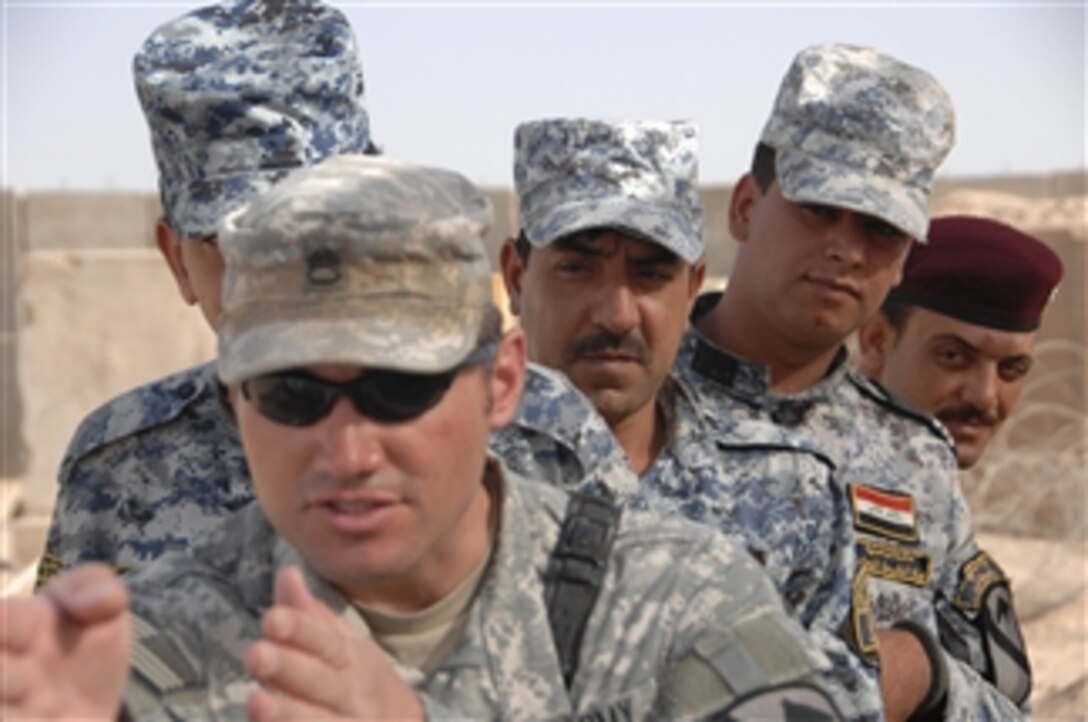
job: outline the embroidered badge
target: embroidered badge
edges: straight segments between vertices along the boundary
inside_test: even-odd
[[[901,541],[917,542],[919,538],[913,498],[908,494],[891,492],[860,484],[850,484],[850,490],[855,528],[881,536]]]
[[[871,576],[877,578],[895,581],[913,586],[924,587],[929,583],[931,576],[931,559],[927,552],[907,548],[873,539],[858,539],[858,557],[865,563]]]
[[[328,286],[336,284],[341,278],[341,269],[342,261],[340,255],[328,248],[322,248],[311,252],[307,258],[307,279],[312,285],[321,286]]]
[[[1002,571],[995,561],[985,552],[980,551],[960,568],[960,580],[953,599],[953,603],[957,608],[972,613],[978,612],[987,591],[995,584],[1006,581]]]
[[[848,621],[849,625],[844,636],[848,641],[862,656],[875,660],[878,654],[878,647],[875,618],[872,605],[869,581],[870,576],[868,565],[862,560],[851,583],[852,587],[851,602],[851,613]]]

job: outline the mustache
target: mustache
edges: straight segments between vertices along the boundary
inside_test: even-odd
[[[937,414],[937,418],[943,422],[950,422],[994,426],[998,423],[997,415],[972,404],[964,404],[941,409]]]
[[[597,355],[602,352],[617,352],[634,359],[641,364],[645,364],[649,354],[648,348],[642,339],[630,333],[618,334],[606,331],[602,331],[582,338],[574,343],[569,353],[570,360],[576,360]]]

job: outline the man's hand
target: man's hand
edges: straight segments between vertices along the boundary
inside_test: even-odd
[[[914,634],[902,629],[887,629],[878,631],[880,670],[880,684],[884,701],[887,722],[901,722],[907,720],[924,700],[931,685],[932,673],[928,657],[922,644]]]
[[[0,601],[0,719],[114,719],[119,711],[129,669],[131,631],[127,613],[127,594],[124,586],[109,567],[101,564],[88,564],[57,576],[34,598],[11,598]]]
[[[251,719],[260,722],[273,719],[326,718],[423,719],[423,707],[415,692],[402,680],[381,649],[369,638],[349,628],[308,591],[298,568],[291,568],[280,571],[275,584],[275,605],[265,613],[262,622],[263,639],[253,644],[245,656],[246,671],[263,686],[249,698],[248,711]]]

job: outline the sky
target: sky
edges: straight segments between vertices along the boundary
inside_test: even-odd
[[[374,140],[389,156],[458,170],[483,186],[510,186],[513,130],[519,121],[553,116],[656,119],[692,118],[700,128],[700,175],[704,183],[730,183],[743,173],[782,77],[796,51],[811,44],[836,41],[873,46],[933,73],[948,88],[957,109],[957,143],[941,171],[942,177],[1077,170],[1085,168],[1086,47],[1085,2],[775,2],[764,2],[642,3],[336,2],[354,26],[363,65]],[[155,175],[148,134],[133,88],[130,60],[153,28],[197,5],[175,2],[0,0],[0,184],[28,190],[73,189],[153,190]]]

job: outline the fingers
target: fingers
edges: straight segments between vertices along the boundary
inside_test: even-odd
[[[271,722],[275,720],[328,719],[334,716],[331,712],[299,700],[279,695],[264,689],[258,688],[250,696],[247,703],[247,714],[251,722]]]
[[[264,640],[252,644],[244,659],[246,671],[266,689],[275,691],[278,697],[288,697],[329,710],[341,710],[351,691],[344,686],[349,683],[323,660],[311,654]]]
[[[279,570],[275,582],[275,604],[300,609],[311,609],[315,605],[321,605],[320,601],[316,600],[309,591],[299,568],[294,566]]]
[[[34,598],[11,598],[0,600],[0,650],[17,654],[26,652],[34,641],[51,625],[57,614],[50,600],[36,597]]]
[[[337,669],[350,663],[350,651],[349,638],[361,637],[364,646],[370,640],[355,634],[319,600],[312,596],[306,587],[300,571],[293,567],[281,571],[277,576],[275,588],[276,605],[267,611],[262,619],[262,631],[269,641],[318,657]]]
[[[98,563],[89,563],[60,575],[44,588],[42,595],[53,601],[70,618],[85,625],[106,621],[126,611],[128,599],[125,587],[111,567]]]
[[[0,702],[6,705],[19,703],[28,694],[32,686],[33,670],[29,662],[19,655],[4,652],[0,652],[0,669],[2,669],[2,680],[0,680]]]

